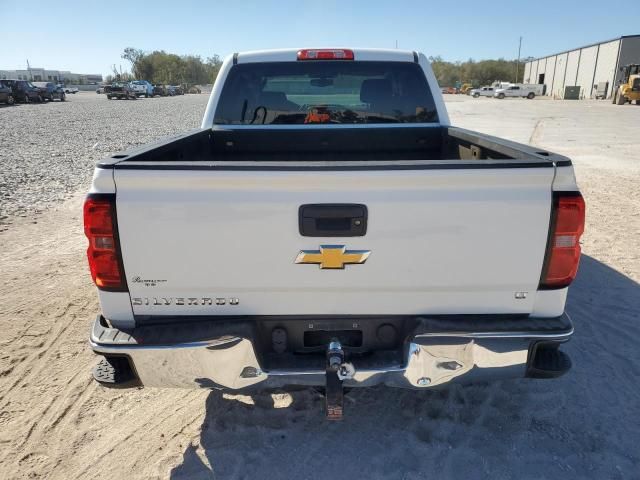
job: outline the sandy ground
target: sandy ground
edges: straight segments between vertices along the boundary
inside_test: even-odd
[[[451,96],[447,100],[453,123],[568,154],[574,161],[578,179],[589,209],[580,274],[570,293],[567,307],[575,322],[576,334],[566,348],[574,362],[574,369],[559,381],[517,380],[419,392],[378,388],[352,391],[347,398],[347,418],[339,424],[323,420],[322,401],[312,390],[252,397],[221,395],[215,392],[144,389],[113,391],[96,386],[89,374],[95,360],[87,345],[88,327],[99,306],[86,269],[80,211],[82,192],[33,220],[17,219],[0,237],[0,479],[149,478],[193,479],[216,478],[363,478],[565,478],[640,478],[640,285],[640,164],[638,155],[640,108],[628,105],[621,107],[602,102],[578,102],[475,99]]]

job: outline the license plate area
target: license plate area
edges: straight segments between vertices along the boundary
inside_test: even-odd
[[[304,348],[321,348],[325,351],[329,342],[336,340],[345,348],[358,348],[362,347],[363,338],[363,334],[361,330],[309,330],[304,332],[303,339]]]

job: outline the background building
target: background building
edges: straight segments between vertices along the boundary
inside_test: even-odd
[[[63,82],[69,84],[83,84],[100,83],[104,80],[101,74],[83,74],[73,73],[69,71],[50,70],[42,68],[32,67],[33,68],[22,70],[0,70],[0,79],[13,79],[35,81],[42,81]]]
[[[546,85],[546,95],[552,96],[556,98],[565,98],[566,87],[579,87],[579,98],[595,98],[597,84],[601,82],[607,82],[606,98],[611,98],[612,86],[617,85],[621,74],[620,67],[631,63],[640,64],[640,35],[629,35],[571,50],[526,62],[524,72],[524,83],[541,84]]]

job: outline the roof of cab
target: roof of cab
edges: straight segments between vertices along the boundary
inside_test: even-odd
[[[302,48],[295,48],[266,50],[242,52],[234,54],[237,63],[285,62],[290,61],[297,61],[297,52],[303,49],[326,50],[339,49],[346,49],[354,51],[354,61],[386,61],[413,62],[417,61],[417,52],[392,49],[371,49],[357,48],[335,47],[326,47],[320,48],[304,47]]]

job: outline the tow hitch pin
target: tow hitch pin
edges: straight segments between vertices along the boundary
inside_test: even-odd
[[[343,374],[346,372],[344,352],[339,341],[332,339],[327,350],[327,362],[325,375],[326,379],[326,394],[325,398],[326,404],[326,415],[328,420],[341,420],[343,416],[343,390],[342,381],[339,374]]]

